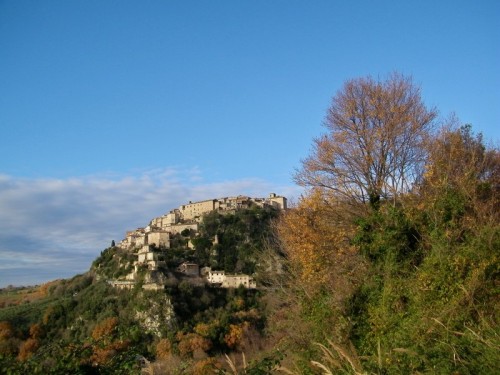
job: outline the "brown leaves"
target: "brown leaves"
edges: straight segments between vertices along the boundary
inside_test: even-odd
[[[430,208],[431,212],[437,211],[438,217],[444,214],[436,206],[436,202],[442,201],[442,196],[451,192],[461,199],[466,210],[465,215],[462,219],[462,224],[469,229],[475,226],[481,227],[488,222],[493,223],[498,221],[500,200],[500,153],[498,149],[485,147],[481,134],[477,135],[473,134],[470,126],[454,127],[444,127],[436,137],[428,141],[429,158],[425,170],[423,182],[420,186],[420,196],[423,205]]]
[[[224,340],[226,344],[229,348],[234,349],[238,347],[242,342],[244,338],[246,333],[249,329],[250,325],[248,322],[244,322],[240,324],[230,324],[229,328],[229,332],[225,335]]]
[[[97,341],[101,340],[107,336],[113,335],[112,334],[118,323],[118,318],[116,317],[111,317],[104,320],[95,326],[95,327],[92,332],[92,338],[96,341]]]
[[[159,341],[156,346],[156,357],[159,359],[166,359],[171,356],[172,352],[172,346],[169,340],[164,338]]]
[[[180,355],[184,357],[191,355],[200,355],[204,353],[209,350],[212,346],[211,341],[195,333],[191,333],[185,334],[180,332],[175,336],[179,342],[178,347]]]
[[[29,333],[32,338],[37,339],[43,334],[43,330],[42,326],[38,323],[37,323],[30,325]]]
[[[27,360],[30,356],[31,357],[38,348],[39,347],[39,343],[37,339],[32,338],[28,338],[27,340],[22,343],[20,347],[18,356],[18,360],[23,361]]]
[[[14,337],[14,331],[12,326],[10,323],[10,322],[5,321],[1,321],[0,324],[0,340],[4,340],[12,337],[13,335]]]
[[[295,179],[300,185],[330,189],[340,196],[354,202],[375,203],[381,198],[392,198],[408,190],[417,177],[425,156],[422,142],[432,126],[436,113],[435,109],[427,110],[421,99],[419,88],[414,85],[410,78],[394,73],[385,81],[376,81],[369,77],[349,80],[333,99],[325,123],[328,133],[314,140],[313,153],[303,161],[302,169],[295,175]]]

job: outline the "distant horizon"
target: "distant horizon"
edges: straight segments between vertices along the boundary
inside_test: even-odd
[[[100,251],[125,230],[185,199],[234,194],[260,195],[271,191],[298,199],[302,190],[294,184],[292,174],[311,150],[313,139],[324,132],[323,122],[334,95],[348,79],[370,76],[382,80],[394,71],[413,78],[427,107],[437,107],[441,123],[454,112],[461,122],[484,134],[485,141],[500,144],[500,42],[500,1],[381,2],[345,2],[321,0],[313,2],[256,1],[248,2],[157,1],[142,2],[62,1],[35,2],[21,1],[0,1],[0,261],[0,285],[25,284],[67,277],[85,270]]]

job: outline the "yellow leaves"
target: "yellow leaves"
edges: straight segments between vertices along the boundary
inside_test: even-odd
[[[244,337],[250,326],[249,322],[244,322],[238,325],[230,324],[229,331],[225,336],[224,339],[225,342],[229,348],[234,349],[242,343]]]
[[[399,74],[392,74],[384,81],[378,81],[369,77],[350,80],[334,97],[325,122],[327,133],[314,139],[314,147],[310,156],[303,160],[301,169],[295,174],[295,179],[300,185],[319,188],[326,187],[354,203],[372,203],[381,198],[391,198],[396,197],[410,190],[415,180],[415,172],[423,163],[423,154],[422,139],[427,136],[437,114],[434,109],[428,110],[421,99],[419,91],[410,78]]]
[[[419,191],[421,200],[420,209],[428,211],[434,215],[434,220],[441,221],[453,219],[455,227],[459,223],[460,229],[478,231],[483,227],[498,220],[498,189],[500,178],[500,154],[499,150],[485,146],[480,135],[474,135],[470,127],[466,126],[454,128],[450,126],[443,128],[435,138],[428,140],[426,147],[428,152],[428,158]],[[460,230],[456,233],[445,233],[447,239],[451,240],[461,237]],[[452,217],[446,212],[455,213]],[[461,207],[460,212],[457,207]]]
[[[211,327],[210,325],[203,323],[198,323],[194,328],[194,332],[199,335],[205,337],[206,337],[209,335]]]
[[[353,228],[342,217],[342,213],[335,210],[342,208],[317,189],[308,196],[302,198],[297,207],[286,212],[279,223],[277,230],[285,252],[291,265],[292,270],[306,289],[313,291],[317,290],[323,285],[329,284],[332,280],[332,273],[338,272],[344,265],[345,261],[355,253],[355,249],[348,241],[353,232]]]

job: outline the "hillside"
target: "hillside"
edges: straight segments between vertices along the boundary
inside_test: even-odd
[[[498,374],[500,363],[500,150],[453,117],[445,126],[436,124],[437,109],[425,107],[419,91],[410,78],[394,73],[385,81],[365,77],[347,81],[334,98],[325,121],[326,133],[314,140],[311,152],[293,178],[305,191],[295,206],[287,207],[286,198],[272,194],[267,198],[232,197],[191,202],[151,220],[145,227],[126,232],[125,239],[103,251],[86,274],[34,288],[4,290],[0,295],[0,371],[13,374],[37,373],[74,374],[252,374],[283,373],[297,375],[336,374],[443,374],[480,375]]]
[[[176,225],[192,225],[190,229],[168,234],[168,243],[159,244],[147,243],[113,246],[102,251],[87,273],[68,280],[61,280],[38,287],[2,290],[0,294],[0,367],[4,373],[47,373],[62,374],[93,373],[128,374],[138,373],[145,364],[156,360],[155,366],[185,369],[219,366],[219,356],[246,347],[258,351],[265,323],[260,297],[261,293],[255,282],[258,257],[271,236],[270,223],[280,212],[271,205],[248,202],[234,209],[217,209],[187,220],[181,217]],[[227,279],[210,281],[198,271],[212,269]],[[149,229],[142,231],[146,239],[166,230],[148,225]],[[252,281],[252,285],[244,284],[243,276]]]

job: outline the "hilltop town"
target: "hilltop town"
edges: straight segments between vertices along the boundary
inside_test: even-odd
[[[121,277],[107,280],[111,285],[123,289],[131,289],[140,281],[144,290],[162,290],[169,278],[184,278],[193,283],[207,283],[215,287],[234,288],[241,286],[252,289],[258,287],[252,275],[240,273],[236,274],[229,274],[223,269],[214,270],[208,265],[203,266],[193,261],[184,261],[172,269],[168,266],[165,260],[171,250],[173,241],[179,243],[179,238],[185,241],[185,250],[194,250],[194,242],[199,235],[199,229],[205,215],[215,212],[224,215],[233,214],[239,210],[250,209],[251,207],[270,208],[277,210],[287,210],[287,198],[272,193],[266,198],[254,198],[246,196],[227,197],[187,203],[159,217],[152,219],[147,226],[126,232],[126,237],[115,246],[128,254],[124,261],[119,263],[121,268],[130,272]],[[213,244],[217,244],[219,239],[216,234],[211,240]]]

